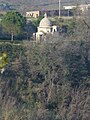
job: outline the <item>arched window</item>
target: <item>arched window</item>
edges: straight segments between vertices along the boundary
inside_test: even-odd
[[[56,32],[55,28],[54,31],[55,32]]]

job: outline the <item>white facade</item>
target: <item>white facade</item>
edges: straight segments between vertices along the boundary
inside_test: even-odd
[[[81,4],[79,7],[81,11],[82,9],[82,12],[87,11],[90,6],[90,4]]]
[[[73,9],[77,7],[75,6],[63,6],[64,9],[67,10]]]
[[[90,6],[90,4],[80,4],[82,5],[78,5],[79,9],[83,12],[87,10],[88,10],[88,9]],[[78,7],[76,6],[63,6],[64,9],[69,10],[76,8]]]

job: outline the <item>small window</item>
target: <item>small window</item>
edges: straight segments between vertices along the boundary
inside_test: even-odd
[[[56,31],[54,28],[54,33]]]
[[[51,31],[52,33],[52,29],[51,27]]]

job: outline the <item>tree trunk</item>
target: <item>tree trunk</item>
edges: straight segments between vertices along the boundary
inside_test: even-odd
[[[13,41],[14,37],[13,32],[11,35],[11,41]]]

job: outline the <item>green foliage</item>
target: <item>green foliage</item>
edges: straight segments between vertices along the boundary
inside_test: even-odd
[[[43,16],[39,16],[36,20],[33,21],[33,25],[36,27],[38,27],[40,22],[43,18]]]
[[[35,44],[28,41],[23,44],[17,45],[19,44],[5,44],[5,43],[0,45],[0,51],[6,51],[8,55],[8,61],[9,63],[3,75],[2,73],[0,84],[1,98],[0,105],[2,110],[1,114],[3,119],[4,118],[5,118],[7,112],[7,118],[12,120],[13,115],[13,119],[22,120],[43,120],[69,120],[76,116],[83,118],[82,114],[84,111],[79,114],[82,116],[79,116],[78,111],[78,110],[83,108],[85,111],[87,108],[88,104],[89,103],[84,101],[88,101],[88,92],[90,84],[88,81],[89,81],[90,77],[88,64],[86,64],[90,62],[89,58],[90,56],[89,54],[90,50],[89,44],[90,46],[90,42],[87,44],[84,40],[83,44],[80,40],[79,42],[75,41],[68,41],[64,40],[66,41],[61,41],[49,43],[42,42],[41,44]],[[85,102],[84,106],[80,103]],[[75,112],[76,110],[77,114],[75,116]],[[78,97],[78,92],[80,92],[80,93]]]
[[[75,18],[71,19],[68,23],[67,28],[67,34],[69,35],[73,35],[75,33],[76,29],[76,23],[77,25]]]
[[[76,38],[72,36],[74,31],[73,27],[76,25],[76,20],[75,23],[71,20],[67,20],[70,25],[70,29],[69,35],[72,35],[71,36],[67,36],[61,37],[63,36],[46,36],[46,41],[42,41],[41,44],[37,44],[33,42],[29,41],[26,41],[18,44],[14,42],[8,42],[8,43],[4,41],[6,43],[1,42],[0,47],[0,52],[6,51],[8,58],[8,64],[3,74],[0,74],[0,119],[3,120],[3,119],[8,120],[41,120],[77,120],[75,119],[85,120],[83,119],[89,120],[89,107],[90,77],[90,40],[89,27],[87,27],[89,24],[88,20],[84,22],[81,22],[80,26],[83,26],[83,32],[81,28],[77,30],[77,32],[80,37],[76,36]],[[81,36],[79,35],[83,35],[83,37]],[[4,53],[4,56],[6,59],[5,55]],[[59,21],[62,22],[63,24],[63,21]],[[78,37],[78,42],[77,40]]]
[[[0,56],[0,70],[5,67],[8,62],[7,61],[7,55],[4,51],[2,54],[2,56]]]
[[[11,12],[7,12],[4,16],[1,22],[4,32],[11,34],[16,35],[21,33],[26,22],[26,20],[19,12],[13,11],[9,11]]]
[[[77,42],[79,43],[73,42],[73,45],[71,42],[69,46],[72,46],[72,51],[70,51],[70,47],[68,47],[67,52],[65,55],[65,62],[67,65],[67,70],[68,70],[66,74],[66,75],[69,80],[73,80],[72,85],[74,85],[74,86],[79,84],[80,81],[82,81],[87,78],[89,69],[88,70],[86,65],[85,58],[85,53],[84,55],[85,49],[84,50],[85,44],[82,44],[82,42]]]

